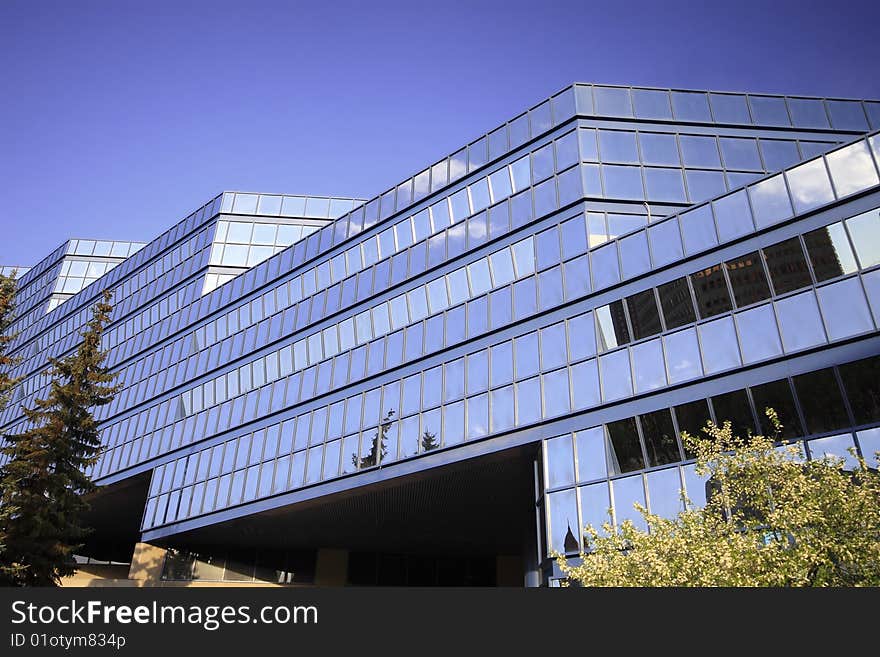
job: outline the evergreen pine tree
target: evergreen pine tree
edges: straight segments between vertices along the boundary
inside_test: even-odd
[[[9,345],[15,336],[7,333],[13,319],[15,295],[17,286],[14,275],[6,276],[0,275],[0,411],[4,408],[9,398],[9,394],[16,381],[11,375],[11,370],[18,360],[8,355]]]
[[[0,412],[4,409],[9,400],[11,391],[17,380],[12,375],[12,369],[19,360],[9,355],[8,350],[11,342],[15,336],[8,333],[14,317],[14,303],[17,286],[15,272],[10,276],[0,275]],[[15,515],[17,509],[9,504],[0,503],[0,528],[5,527],[8,519]],[[4,574],[8,569],[9,577],[21,572],[21,567],[11,567],[0,571],[0,581],[6,580]],[[0,529],[0,568],[4,562],[3,556],[4,550],[4,533]],[[6,442],[0,436],[0,445]]]
[[[421,440],[422,446],[422,451],[424,452],[432,450],[438,448],[440,445],[439,441],[436,438],[436,434],[426,429]]]
[[[359,458],[356,454],[352,454],[352,462],[357,469],[362,469],[374,466],[378,464],[380,459],[384,459],[387,453],[386,441],[388,432],[392,425],[395,412],[392,408],[381,421],[372,439],[372,443],[370,451],[366,456]]]
[[[0,519],[0,544],[5,546],[0,558],[0,579],[11,585],[57,585],[61,578],[76,572],[72,557],[89,531],[80,524],[88,503],[82,497],[96,488],[86,473],[96,461],[101,446],[94,409],[110,402],[118,388],[111,384],[114,376],[104,364],[106,355],[101,348],[101,339],[112,309],[109,292],[105,292],[102,300],[93,307],[91,319],[82,335],[83,340],[74,354],[60,359],[50,359],[52,380],[47,398],[36,400],[34,407],[23,409],[29,428],[20,434],[7,437],[7,443],[2,450],[8,461],[0,470],[0,508],[7,509]]]

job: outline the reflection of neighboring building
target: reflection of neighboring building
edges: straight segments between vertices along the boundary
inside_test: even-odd
[[[712,421],[732,420],[739,431],[763,431],[762,408],[776,408],[790,438],[804,439],[810,455],[880,448],[878,368],[880,303],[880,195],[876,158],[878,102],[573,85],[370,200],[225,192],[145,244],[71,240],[21,275],[12,355],[21,357],[14,403],[0,414],[0,429],[9,434],[23,427],[20,409],[46,393],[45,359],[70,352],[100,290],[113,290],[115,309],[104,342],[122,387],[117,399],[98,412],[104,451],[92,474],[102,488],[93,498],[85,567],[115,571],[130,560],[130,579],[155,583],[214,583],[457,585],[554,584],[554,550],[574,554],[584,547],[581,527],[639,518],[634,502],[665,516],[682,510],[681,490],[697,505],[706,492],[679,437]]]

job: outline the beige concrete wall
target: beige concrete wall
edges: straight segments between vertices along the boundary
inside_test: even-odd
[[[295,586],[264,582],[193,581],[162,581],[162,575],[166,552],[164,548],[145,543],[136,543],[130,566],[120,565],[109,566],[105,565],[87,564],[80,566],[73,576],[62,579],[61,585],[69,587],[170,587],[174,588],[207,587],[264,587]]]
[[[128,579],[152,582],[159,582],[163,571],[166,552],[164,548],[159,547],[146,543],[138,542],[135,546],[130,567],[128,574]]]

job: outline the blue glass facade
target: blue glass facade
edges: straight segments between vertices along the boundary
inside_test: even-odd
[[[784,418],[788,438],[804,440],[808,454],[840,453],[853,446],[868,458],[880,442],[880,390],[876,381],[880,335],[880,176],[880,102],[596,86],[577,83],[369,201],[226,192],[91,282],[89,264],[66,263],[70,250],[54,254],[21,277],[16,401],[0,418],[6,434],[24,427],[19,408],[45,392],[44,358],[69,353],[100,289],[113,289],[116,306],[105,343],[124,389],[99,415],[105,449],[92,474],[98,483],[111,486],[150,473],[139,538],[172,544],[177,538],[267,512],[318,504],[326,497],[432,473],[519,447],[537,466],[523,485],[533,488],[537,535],[524,542],[528,568],[538,571],[552,550],[578,552],[582,525],[637,516],[633,501],[668,515],[681,507],[680,489],[697,505],[705,494],[679,441],[680,431],[698,429],[706,419],[732,419],[741,429],[761,430],[763,407],[774,406]],[[67,290],[73,295],[47,308],[45,289]]]

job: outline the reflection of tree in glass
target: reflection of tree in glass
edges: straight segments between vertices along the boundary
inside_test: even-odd
[[[440,446],[439,442],[436,438],[436,434],[426,429],[422,437],[421,443],[422,451],[429,451],[437,448]]]
[[[390,409],[386,415],[381,421],[372,439],[371,449],[367,455],[359,458],[356,453],[351,454],[352,463],[356,469],[363,469],[375,466],[386,456],[387,452],[386,441],[388,433],[393,423],[395,413],[394,409]]]

